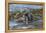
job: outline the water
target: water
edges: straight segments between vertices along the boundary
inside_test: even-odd
[[[18,29],[19,29],[23,28],[21,29],[25,28],[23,29],[28,28],[35,28],[34,24],[30,23],[31,24],[26,24],[23,22],[19,23],[21,22],[17,23],[19,22],[16,22],[16,19],[12,19],[9,21],[9,25],[12,30],[14,26],[15,27]],[[42,24],[42,20],[37,20],[38,21],[33,21],[33,23],[35,22],[39,23],[38,24],[39,27],[41,22]],[[36,17],[39,18],[40,19],[40,17]]]

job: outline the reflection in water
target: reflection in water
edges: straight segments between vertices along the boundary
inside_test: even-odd
[[[42,20],[40,19],[36,21],[32,20],[34,21],[31,23],[26,24],[23,22],[17,22],[15,18],[14,20],[13,17],[9,22],[10,29],[24,29],[31,28],[35,28],[34,23],[35,22],[39,25],[36,27],[41,28],[42,27],[41,22],[42,24]],[[37,18],[38,18],[38,17],[37,16]],[[39,18],[40,18],[40,17],[39,16]]]

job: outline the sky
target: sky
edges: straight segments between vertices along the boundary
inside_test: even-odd
[[[14,11],[16,7],[17,8],[22,8],[26,7],[34,9],[39,9],[43,7],[43,6],[38,5],[34,5],[24,4],[10,4],[9,7],[9,11]]]

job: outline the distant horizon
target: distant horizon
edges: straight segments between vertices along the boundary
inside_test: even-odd
[[[14,11],[16,7],[17,8],[27,8],[36,9],[40,9],[44,7],[39,5],[35,5],[23,4],[10,4],[9,6],[9,10],[12,11]]]

